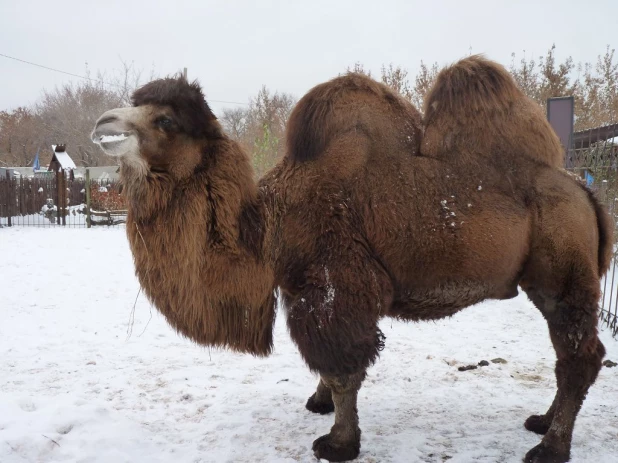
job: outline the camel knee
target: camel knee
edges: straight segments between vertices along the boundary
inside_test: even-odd
[[[333,394],[344,394],[353,391],[358,391],[360,388],[362,383],[366,376],[365,370],[357,373],[349,375],[323,376],[324,384],[331,390]]]
[[[384,347],[384,335],[376,325],[371,326],[351,325],[344,320],[334,318],[327,324],[320,325],[310,317],[297,318],[288,316],[288,326],[292,339],[296,344],[305,362],[312,371],[320,373],[324,377],[335,377],[345,375],[352,375],[364,371],[375,362],[380,352]]]
[[[592,305],[576,307],[560,303],[552,313],[543,313],[548,322],[551,339],[557,354],[558,359],[577,358],[588,359],[585,361],[594,361],[602,359],[605,354],[605,349],[598,337],[598,319],[596,311],[596,305]]]
[[[556,376],[560,386],[564,386],[571,389],[585,389],[594,383],[602,366],[602,361],[605,355],[605,349],[601,341],[596,337],[583,344],[575,355],[568,355],[559,357],[556,363]]]

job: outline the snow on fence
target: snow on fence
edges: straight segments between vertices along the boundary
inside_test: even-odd
[[[126,204],[120,193],[120,183],[110,180],[100,181],[90,180],[88,171],[86,178],[71,178],[66,172],[57,172],[44,177],[18,178],[8,176],[0,178],[0,226],[75,227],[87,227],[99,225],[112,226],[123,224],[126,219]]]

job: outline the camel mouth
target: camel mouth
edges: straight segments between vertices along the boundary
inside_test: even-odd
[[[137,144],[137,135],[130,121],[133,108],[122,108],[109,111],[102,115],[96,123],[91,135],[92,142],[100,146],[103,151],[109,156],[120,157],[129,155],[134,151]]]
[[[135,134],[130,131],[124,131],[110,130],[112,127],[106,127],[107,124],[97,126],[91,135],[91,140],[101,148],[108,156],[121,157],[129,154],[134,143],[127,143],[135,139]]]
[[[97,134],[93,134],[92,141],[96,144],[100,145],[103,149],[110,147],[115,144],[123,142],[127,140],[131,134],[130,132],[122,132],[117,134],[103,134],[101,135]]]

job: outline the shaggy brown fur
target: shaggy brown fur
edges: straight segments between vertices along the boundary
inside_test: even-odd
[[[140,136],[140,155],[148,164],[147,172],[131,157],[121,157],[121,174],[129,204],[127,234],[134,258],[137,276],[148,297],[178,331],[200,344],[228,347],[241,352],[266,355],[271,352],[274,315],[273,277],[272,270],[262,262],[260,242],[248,239],[247,229],[255,227],[258,192],[248,158],[238,145],[224,136],[220,126],[206,104],[198,86],[179,79],[164,79],[152,83],[136,91],[132,99],[137,106],[142,105],[147,110],[129,124]],[[172,121],[170,125],[160,125],[166,118]]]
[[[423,155],[447,159],[455,155],[465,157],[472,161],[491,159],[498,155],[514,158],[523,157],[556,167],[563,166],[563,149],[557,136],[551,128],[541,107],[523,94],[505,68],[480,56],[471,56],[441,71],[425,100],[425,134],[421,151]]]
[[[494,135],[478,134],[473,138],[431,135],[433,146],[443,146],[435,157],[419,156],[421,121],[419,113],[390,89],[364,76],[351,74],[314,87],[297,105],[289,121],[286,158],[254,186],[246,154],[220,131],[219,125],[205,108],[198,120],[208,120],[211,127],[203,131],[217,136],[196,135],[176,120],[183,111],[164,99],[129,110],[105,113],[93,133],[139,133],[139,152],[125,151],[122,171],[131,210],[127,229],[140,281],[155,304],[178,329],[200,343],[222,345],[259,354],[269,352],[273,319],[273,288],[280,287],[290,333],[309,367],[321,375],[320,385],[306,407],[320,414],[335,409],[335,423],[330,433],[314,441],[313,449],[317,457],[339,462],[357,457],[361,443],[355,399],[367,369],[385,343],[377,323],[384,315],[409,320],[439,319],[485,299],[514,298],[520,284],[547,319],[558,358],[556,370],[558,393],[546,415],[533,415],[526,424],[530,429],[547,434],[525,459],[531,462],[568,461],[574,420],[589,386],[594,382],[604,351],[596,332],[600,277],[606,269],[613,235],[605,212],[589,192],[561,170],[551,166],[526,140],[527,136],[540,142],[553,136],[536,137],[548,125],[531,130],[522,111],[509,112],[512,126],[509,130],[481,110],[470,123],[473,133],[481,117],[490,118],[483,127]],[[452,98],[433,91],[441,127],[457,127],[464,122],[459,111]],[[499,98],[477,86],[467,90],[477,107],[501,106]],[[157,122],[163,115],[173,120],[162,128]],[[180,89],[188,83],[179,79],[175,84]],[[518,93],[505,95],[516,100]]]

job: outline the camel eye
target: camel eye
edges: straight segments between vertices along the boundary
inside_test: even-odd
[[[164,129],[168,129],[172,127],[173,121],[169,117],[165,116],[160,116],[155,120],[155,124],[160,127]]]

